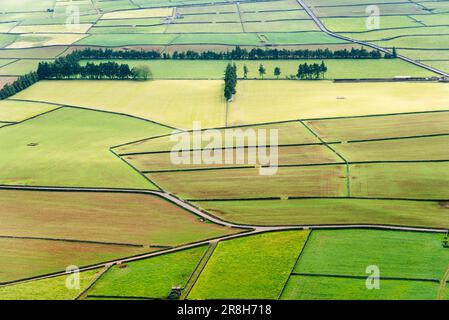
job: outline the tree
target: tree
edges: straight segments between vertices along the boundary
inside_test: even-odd
[[[274,70],[274,74],[277,78],[278,80],[279,78],[279,77],[281,74],[281,69],[279,67],[275,67]]]
[[[393,58],[397,58],[397,52],[395,47],[393,47],[392,52],[392,56]]]
[[[229,101],[232,97],[232,95],[236,93],[237,77],[237,69],[236,64],[231,65],[230,63],[226,66],[224,78],[225,84],[224,91],[224,95],[227,101]]]
[[[247,68],[246,63],[243,67],[244,78],[247,79],[247,78],[249,71],[248,66]]]
[[[323,78],[324,78],[324,74],[326,73],[328,69],[323,60],[320,65],[320,73],[321,73]]]
[[[266,70],[264,66],[262,65],[264,64],[260,64],[258,71],[259,71],[259,74],[262,78],[263,80],[265,73],[266,75]]]
[[[133,67],[131,71],[134,79],[140,80],[144,80],[145,81],[152,78],[152,74],[150,69],[148,66],[144,65],[138,65],[140,66]]]

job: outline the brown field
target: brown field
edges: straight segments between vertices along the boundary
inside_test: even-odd
[[[18,77],[0,77],[0,89],[2,89],[4,85],[13,83],[17,78]]]
[[[266,143],[270,144],[270,130],[277,130],[278,138],[278,144],[283,145],[300,144],[319,143],[320,141],[302,125],[298,122],[290,122],[286,123],[280,123],[247,127],[233,128],[236,134],[238,129],[248,133],[247,129],[254,130],[257,135],[260,129],[265,129],[267,132],[261,132],[266,139]],[[115,149],[116,153],[121,154],[145,152],[170,151],[182,136],[172,136],[174,137],[167,136],[159,138],[150,139],[123,146]],[[249,146],[259,145],[256,143],[251,143],[246,139],[242,143],[233,139],[230,144],[225,142],[224,136],[225,130],[220,130],[221,141],[216,140],[212,145],[210,142],[209,137],[206,141],[207,137],[203,135],[204,140],[201,144],[201,148],[213,148]],[[193,137],[199,137],[198,132],[191,132],[189,136],[190,141],[193,141]],[[171,141],[172,138],[176,140]]]
[[[449,160],[449,136],[439,136],[435,137],[428,137],[393,140],[374,141],[351,143],[333,145],[332,147],[343,156],[346,160],[355,162],[368,161],[383,161],[406,160]]]
[[[334,197],[346,195],[346,170],[344,165],[334,165],[330,166],[294,167],[280,167],[275,175],[259,175],[259,169],[234,169],[178,172],[170,173],[152,173],[147,175],[167,191],[171,192],[183,198],[194,199],[258,198],[267,197],[318,196]]]
[[[198,164],[193,164],[194,154],[201,155],[201,151],[193,152],[185,152],[186,157],[192,163],[186,164],[174,164],[171,160],[171,153],[160,153],[124,156],[124,159],[135,167],[140,171],[182,170],[185,169],[208,168],[239,167],[239,166],[254,167],[254,162],[248,163],[248,158],[258,160],[258,148],[241,148],[237,149],[233,149],[203,150],[202,154],[207,157],[212,157],[217,156],[219,164],[206,164],[200,161]],[[337,155],[324,145],[310,145],[312,146],[284,147],[278,147],[278,165],[295,165],[333,163],[340,163],[343,161]],[[232,152],[234,160],[232,164],[225,164],[226,152]],[[237,158],[237,150],[240,154],[239,158],[243,160],[240,164],[235,161]],[[268,148],[266,152],[270,152]]]
[[[72,265],[80,267],[121,258],[155,250],[156,249],[124,246],[93,244],[85,244],[56,241],[40,240],[18,239],[0,238],[0,262],[1,266],[0,278],[0,282],[4,282],[26,278],[56,272],[65,271],[66,267]]]
[[[0,50],[0,58],[12,58],[19,59],[23,58],[46,59],[51,59],[56,57],[64,52],[68,48],[65,46],[52,46],[50,47],[37,48],[23,49],[4,49]]]
[[[308,121],[306,122],[324,141],[344,141],[398,137],[445,133],[449,133],[449,112],[436,112],[434,113],[425,113],[385,116],[368,117],[358,118],[349,118],[325,120]]]
[[[352,196],[357,197],[386,198],[419,199],[449,199],[449,162],[443,163],[401,163],[379,164],[359,164],[350,166]]]
[[[176,245],[231,233],[231,230],[214,224],[200,222],[196,216],[158,197],[149,195],[70,192],[66,193],[54,192],[14,191],[2,190],[0,194],[0,215],[2,219],[0,226],[0,235],[55,238],[152,245]]]

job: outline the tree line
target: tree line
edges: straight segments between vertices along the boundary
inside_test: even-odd
[[[1,90],[0,88],[0,100],[2,100],[12,96],[21,91],[29,87],[38,81],[39,81],[39,78],[36,72],[32,72],[27,74],[26,74],[17,78],[13,83],[9,84],[5,84]]]
[[[53,62],[40,62],[38,66],[37,73],[39,79],[68,79],[72,78],[83,79],[111,79],[126,80],[130,79],[137,80],[146,80],[151,76],[151,72],[148,66],[138,66],[131,69],[128,64],[119,64],[116,62],[110,61],[97,64],[89,62],[84,66],[80,65],[80,56],[76,52],[63,57],[58,58]]]
[[[225,71],[225,75],[224,80],[225,84],[224,89],[224,96],[226,99],[226,101],[229,101],[236,92],[237,78],[237,68],[235,64],[230,65],[232,64],[229,63],[226,68]]]
[[[298,70],[296,75],[291,75],[285,77],[288,79],[293,79],[308,80],[324,78],[325,73],[329,70],[323,60],[320,64],[316,63],[311,64],[305,63],[299,65]],[[260,64],[258,70],[259,75],[262,79],[267,72],[267,71],[264,65]],[[273,74],[278,80],[282,73],[282,71],[280,67],[276,66],[273,70]],[[247,79],[249,71],[249,69],[245,64],[243,67],[243,75],[244,79]]]
[[[270,48],[253,48],[249,50],[238,46],[229,51],[204,51],[200,52],[191,50],[183,51],[174,51],[172,54],[168,53],[161,53],[157,51],[131,50],[95,49],[87,48],[76,52],[80,59],[142,59],[146,60],[159,59],[186,60],[262,60],[266,59],[273,60],[314,59],[371,59],[394,58],[394,54],[383,54],[377,50],[373,50],[369,51],[364,48],[358,49],[357,48],[333,50],[327,49],[314,49],[316,50],[304,49],[293,50]]]

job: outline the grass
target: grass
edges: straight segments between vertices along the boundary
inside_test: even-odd
[[[165,33],[169,34],[172,33],[210,33],[212,37],[214,33],[227,33],[227,37],[232,37],[232,33],[239,33],[243,32],[242,25],[239,21],[235,23],[191,23],[187,24],[177,23],[169,24]]]
[[[0,48],[3,48],[8,46],[12,44],[18,37],[17,35],[9,34],[0,34]]]
[[[346,168],[342,164],[332,166],[294,167],[279,167],[274,175],[261,175],[259,169],[234,169],[156,173],[147,174],[152,179],[165,190],[183,198],[194,199],[222,199],[249,198],[299,196],[309,197],[311,196],[318,197],[322,196],[331,197],[346,196]]]
[[[27,237],[51,238],[120,243],[154,246],[162,245],[173,246],[228,234],[235,231],[211,223],[201,222],[197,216],[157,196],[137,194],[85,193],[81,192],[55,192],[11,191],[4,190],[0,192],[1,213],[3,221],[0,227],[0,234]]]
[[[367,23],[367,17],[361,18],[330,18],[322,19],[322,21],[328,29],[334,32],[361,32],[370,31],[374,29],[367,29],[372,26]],[[376,30],[388,28],[418,27],[423,26],[407,16],[386,16],[379,19],[379,26]]]
[[[448,228],[449,210],[444,202],[396,200],[352,199],[291,199],[287,200],[257,200],[235,201],[209,201],[193,202],[199,207],[224,220],[240,224],[263,225],[310,225],[333,224],[380,224],[421,227]]]
[[[176,164],[172,162],[172,153],[162,153],[124,156],[125,160],[140,171],[180,170],[187,169],[212,168],[220,168],[240,166],[250,167],[254,167],[254,162],[249,163],[247,158],[255,159],[258,165],[265,165],[258,155],[262,151],[257,148],[251,148],[247,149],[234,149],[230,151],[234,159],[241,159],[240,163],[234,160],[230,165],[225,161],[227,156],[226,151],[222,149],[212,151],[202,150],[202,157],[209,157],[215,159],[214,163],[195,163],[194,158],[199,153],[196,151],[183,153],[182,157],[189,159],[188,163]],[[315,145],[311,146],[306,146],[278,147],[278,165],[324,164],[327,163],[342,163],[341,159],[327,147],[322,145]]]
[[[356,197],[392,198],[431,199],[445,199],[449,198],[448,186],[449,180],[449,162],[441,163],[394,163],[386,164],[358,164],[350,166],[352,195]]]
[[[63,46],[56,46],[54,47],[35,48],[23,49],[4,49],[0,50],[0,58],[19,59],[27,58],[36,59],[51,59],[63,53],[67,48]]]
[[[117,34],[113,36],[106,34],[94,34],[79,40],[74,44],[89,46],[89,45],[109,47],[115,47],[131,45],[165,45],[171,43],[176,37],[176,35],[168,34]]]
[[[112,267],[87,293],[87,298],[91,295],[109,296],[113,296],[158,298],[163,299],[168,298],[173,286],[177,286],[184,287],[189,277],[195,269],[208,246],[203,246],[195,248],[128,263],[124,265]]]
[[[378,139],[400,137],[406,137],[418,135],[423,135],[449,133],[449,112],[437,112],[433,113],[403,114],[386,116],[355,118],[350,118],[310,121],[305,123],[324,140],[328,142],[335,141],[347,141],[371,139]]]
[[[85,271],[80,273],[80,289],[69,290],[66,286],[66,281],[73,275],[55,277],[47,279],[32,281],[19,284],[0,287],[0,300],[73,300],[94,281],[99,274],[100,270],[98,268],[93,270]]]
[[[268,21],[281,20],[310,20],[310,16],[303,10],[294,10],[290,11],[276,11],[252,12],[242,13],[242,18],[244,22],[255,21],[259,21],[264,22]]]
[[[158,125],[140,120],[113,114],[79,109],[64,108],[15,126],[4,127],[0,132],[0,149],[9,151],[4,153],[0,161],[0,184],[87,187],[115,187],[145,189],[155,189],[153,185],[111,153],[109,147],[139,138],[169,132],[167,129]]]
[[[65,271],[67,266],[74,265],[80,267],[116,259],[126,256],[130,256],[151,251],[155,249],[121,246],[79,243],[42,240],[16,239],[0,238],[0,262],[2,266],[2,272],[0,276],[0,282],[4,282],[22,279],[57,272]]]
[[[368,41],[385,40],[403,36],[422,35],[430,36],[432,35],[449,34],[449,26],[436,26],[426,27],[420,26],[422,27],[408,27],[404,29],[400,28],[394,29],[386,29],[372,30],[368,32],[358,33],[343,33],[342,35],[355,39]]]
[[[37,11],[43,11],[49,8],[53,8],[54,0],[45,0],[37,2],[33,0],[6,0],[2,2],[2,13],[12,12],[16,12]]]
[[[24,60],[19,60],[6,66],[2,67],[0,67],[0,75],[23,75],[37,70],[38,64],[44,60],[40,60],[22,59]]]
[[[263,34],[268,38],[269,42],[273,44],[285,45],[289,45],[298,44],[298,45],[305,44],[344,44],[348,42],[331,36],[323,32],[313,31],[311,32],[299,32],[277,33],[272,33],[268,32]]]
[[[274,31],[283,32],[292,32],[313,31],[317,31],[319,30],[313,20],[290,20],[286,21],[276,21],[254,22],[245,22],[244,27],[246,32],[270,32]]]
[[[291,75],[296,75],[299,64],[306,63],[310,64],[315,63],[321,63],[323,60],[259,60],[237,61],[234,62],[221,60],[209,61],[186,60],[113,60],[119,63],[125,63],[131,66],[144,65],[149,66],[155,79],[223,79],[223,71],[229,62],[237,64],[238,77],[243,78],[243,66],[246,65],[249,70],[248,79],[262,79],[257,70],[261,64],[265,66],[267,72],[263,79],[276,79],[273,73],[275,67],[279,67],[282,73],[280,77],[282,79]],[[325,61],[329,70],[326,74],[326,79],[343,79],[348,78],[352,79],[365,78],[392,78],[399,75],[420,76],[433,76],[431,72],[398,59],[388,59],[372,60],[330,59]],[[100,63],[103,60],[92,60],[88,62]]]
[[[57,106],[50,105],[42,103],[28,102],[17,101],[9,100],[2,100],[0,103],[0,121],[11,122],[18,122],[38,115],[51,110],[54,110]]]
[[[445,35],[422,35],[406,36],[390,40],[380,41],[376,42],[376,46],[377,45],[388,48],[396,47],[397,48],[425,49],[449,49],[449,35]]]
[[[311,235],[298,263],[295,268],[295,272],[310,274],[323,274],[357,276],[366,276],[366,268],[371,265],[376,265],[380,271],[380,277],[390,277],[441,280],[448,266],[449,251],[442,246],[443,235],[441,234],[400,231],[367,230],[348,229],[350,230],[314,230]]]
[[[375,114],[395,113],[417,111],[440,110],[448,109],[447,97],[449,96],[449,87],[441,83],[366,83],[362,84],[354,83],[334,83],[326,81],[240,81],[237,86],[237,95],[234,102],[230,104],[229,124],[245,124],[292,119],[332,117]],[[270,94],[276,91],[276,95]]]
[[[246,3],[244,2],[239,4],[240,8],[242,12],[253,11],[259,11],[282,10],[294,10],[301,9],[301,7],[296,1],[290,0],[284,0],[282,1],[269,1],[257,3],[251,2]]]
[[[211,44],[215,44],[230,45],[235,46],[240,45],[257,46],[261,44],[261,41],[257,35],[253,33],[203,33],[199,34],[183,34],[173,40],[172,45],[193,44],[206,45]]]
[[[366,4],[358,4],[360,5],[348,6],[334,6],[324,7],[326,6],[318,7],[319,6],[312,8],[315,14],[320,17],[339,17],[348,16],[346,17],[356,16],[358,17],[367,15],[366,10]],[[380,12],[380,14],[384,13],[388,13],[388,15],[405,15],[422,14],[426,14],[429,12],[417,4],[413,3],[390,3],[380,4],[376,3]]]
[[[415,138],[408,139],[381,141],[362,142],[358,143],[339,144],[332,147],[346,159],[351,162],[368,161],[386,161],[409,160],[449,160],[449,148],[446,147],[449,145],[449,136],[443,136],[439,137]]]
[[[218,243],[218,245],[187,299],[277,299],[293,265],[308,235],[308,231],[285,231],[287,232],[267,233]]]
[[[381,279],[380,284],[380,289],[376,289],[370,290],[366,288],[366,279],[305,276],[292,276],[289,281],[283,294],[281,299],[292,300],[434,300],[437,294],[438,288],[438,283],[434,282],[416,281],[390,280]]]
[[[171,16],[174,8],[155,8],[153,9],[148,9],[130,10],[118,11],[107,13],[102,16],[102,19],[126,19],[145,18],[164,17]]]
[[[31,48],[45,46],[66,45],[70,45],[82,39],[88,35],[82,34],[56,33],[35,33],[31,34],[23,34],[19,35],[15,41],[6,47],[12,49]]]
[[[222,81],[203,81],[199,80],[185,81],[168,81],[161,80],[157,81],[41,81],[13,97],[21,99],[42,101],[88,107],[101,110],[124,113],[135,116],[156,121],[180,128],[191,128],[194,121],[201,121],[202,128],[224,126],[225,116],[225,102],[222,96]],[[189,103],[185,100],[188,95]]]
[[[412,16],[412,18],[414,18],[418,20],[422,23],[428,26],[437,25],[447,25],[449,21],[449,14],[446,12],[447,13],[434,14],[426,15]],[[448,9],[447,11],[449,11],[449,7]]]
[[[20,25],[13,28],[10,32],[13,33],[78,33],[82,34],[86,33],[91,28],[92,24],[80,24],[75,25],[77,26],[73,28],[66,24],[50,24],[28,25]]]

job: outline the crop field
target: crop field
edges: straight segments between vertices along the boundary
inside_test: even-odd
[[[447,240],[449,224],[449,1],[341,0],[37,0],[0,0],[0,300],[185,300],[225,299],[254,300],[449,300],[449,252]],[[71,283],[79,275],[79,288],[70,288]]]
[[[201,299],[210,298],[219,299],[228,298],[277,299],[286,280],[290,270],[303,246],[308,233],[307,231],[288,231],[278,233],[258,235],[219,243],[188,297],[190,299]]]
[[[137,194],[122,194],[74,192],[64,193],[60,192],[26,191],[18,191],[0,190],[1,215],[6,222],[0,226],[0,234],[24,237],[60,239],[87,241],[95,241],[107,243],[120,243],[150,246],[172,246],[194,241],[204,238],[212,238],[233,232],[231,229],[199,221],[196,216],[157,196]],[[39,230],[33,226],[40,225]],[[125,207],[123,203],[130,204]]]

